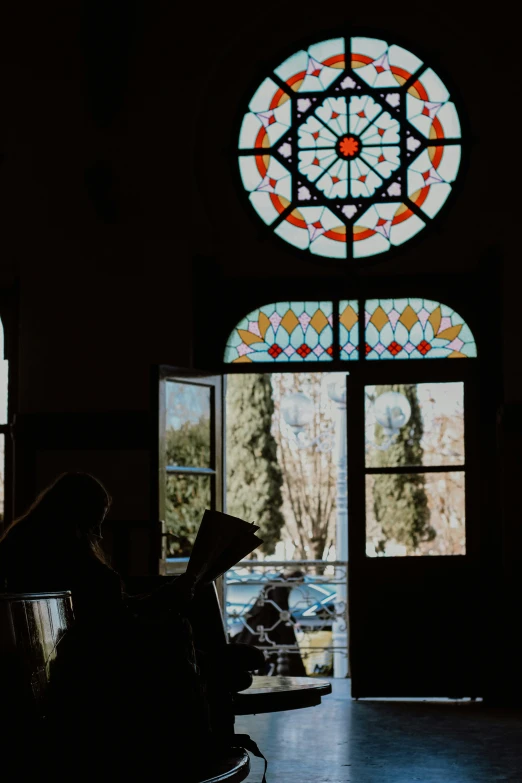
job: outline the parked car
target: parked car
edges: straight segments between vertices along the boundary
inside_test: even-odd
[[[336,590],[334,585],[330,585],[324,581],[324,576],[318,577],[313,574],[305,574],[290,589],[288,604],[293,619],[301,629],[326,628],[331,627],[335,609]],[[226,609],[228,629],[232,636],[241,631],[249,611],[254,605],[267,582],[273,582],[279,585],[292,583],[283,581],[280,573],[239,572],[235,569],[228,572],[226,583]],[[266,590],[266,595],[270,601],[270,586]]]

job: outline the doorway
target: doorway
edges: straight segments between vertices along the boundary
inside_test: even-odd
[[[239,322],[227,340],[221,376],[191,373],[197,384],[210,386],[208,422],[211,432],[211,465],[178,466],[170,455],[166,476],[184,473],[212,476],[210,501],[219,509],[218,484],[228,511],[260,523],[264,509],[253,502],[265,494],[271,499],[266,519],[267,543],[261,552],[230,575],[227,617],[232,637],[242,634],[265,648],[274,673],[296,673],[294,666],[302,667],[310,674],[336,673],[336,656],[342,653],[355,697],[480,695],[480,659],[477,655],[482,575],[478,494],[479,473],[477,455],[477,350],[473,334],[461,316],[450,307],[428,299],[365,299],[324,302],[282,302],[257,308]],[[325,403],[330,382],[342,377],[343,437],[336,440],[344,448],[345,466],[335,477],[335,542],[330,528],[305,530],[311,519],[302,515],[310,494],[299,500],[289,466],[298,467],[308,489],[324,500],[318,477],[327,459],[330,424],[314,412],[313,396]],[[225,415],[219,408],[227,383],[236,407]],[[349,656],[335,633],[340,619],[348,620],[342,632],[349,637]],[[225,495],[225,475],[237,470],[237,489]],[[344,523],[337,525],[340,492],[344,492]],[[339,558],[338,528],[346,538],[345,556]],[[303,583],[308,585],[300,616],[297,597]],[[262,468],[245,476],[253,455]],[[176,516],[167,517],[167,526],[175,536]],[[215,427],[228,418],[220,437]],[[266,482],[262,493],[255,488],[255,481]],[[305,532],[296,528],[296,510]],[[341,617],[336,613],[347,595]],[[315,376],[320,392],[311,388]],[[192,383],[189,372],[181,382]],[[285,487],[282,461],[287,465]]]
[[[346,677],[349,671],[347,597],[348,543],[346,461],[346,373],[308,372],[227,375],[226,386],[226,507],[228,513],[260,524],[264,546],[226,575],[226,617],[231,638],[257,645],[265,653],[270,673]]]

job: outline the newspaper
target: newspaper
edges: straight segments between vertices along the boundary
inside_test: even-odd
[[[214,581],[260,546],[263,542],[256,534],[259,529],[258,525],[224,513],[207,509],[204,513],[192,551],[186,571],[186,577],[190,584],[195,588],[199,587]]]

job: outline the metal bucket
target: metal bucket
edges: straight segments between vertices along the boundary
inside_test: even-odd
[[[11,724],[44,716],[44,702],[50,682],[52,665],[59,655],[59,644],[73,623],[74,617],[70,592],[39,593],[0,594],[0,688],[1,718]]]

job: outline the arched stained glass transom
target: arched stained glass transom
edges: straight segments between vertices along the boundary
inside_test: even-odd
[[[468,325],[454,309],[437,301],[418,298],[372,299],[364,302],[364,338],[361,346],[359,327],[361,319],[358,300],[291,302],[280,302],[262,306],[251,312],[238,323],[228,338],[224,359],[225,363],[268,363],[330,361],[335,358],[354,360],[470,358],[477,357],[476,341]],[[337,350],[333,350],[336,331],[339,339]]]
[[[239,164],[242,183],[257,214],[284,241],[313,255],[348,260],[382,254],[414,237],[435,217],[449,196],[459,170],[461,155],[461,130],[458,114],[447,87],[430,67],[410,51],[379,39],[364,37],[338,38],[318,42],[284,60],[261,84],[252,97],[242,121],[239,138]]]

